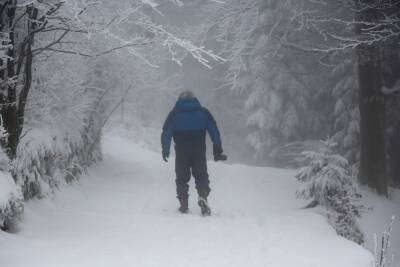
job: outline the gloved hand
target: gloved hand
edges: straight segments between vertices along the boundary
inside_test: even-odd
[[[213,155],[216,156],[221,155],[223,152],[222,146],[219,144],[213,144]]]
[[[165,162],[168,162],[169,153],[165,151],[162,151],[162,157]]]
[[[219,155],[214,155],[214,161],[226,161],[228,159],[227,155],[221,154]]]
[[[214,143],[213,148],[214,161],[223,161],[227,160],[227,156],[222,154],[223,152],[222,146],[220,145],[215,145]]]

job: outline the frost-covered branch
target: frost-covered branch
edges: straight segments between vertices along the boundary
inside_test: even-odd
[[[301,25],[300,30],[307,32],[313,33],[320,38],[319,42],[310,42],[296,43],[289,40],[288,44],[296,48],[306,51],[329,53],[336,51],[341,51],[349,49],[355,49],[362,46],[369,46],[386,42],[396,39],[400,36],[400,3],[396,1],[348,1],[336,0],[332,1],[324,0],[316,2],[307,0],[304,4],[296,4],[295,1],[291,1],[297,13],[297,24]]]
[[[376,234],[374,236],[374,260],[372,264],[372,267],[391,267],[394,261],[394,255],[389,255],[390,242],[393,226],[395,220],[395,216],[392,216],[391,221],[390,219],[389,227],[383,232],[381,237],[379,241],[378,238]]]
[[[211,68],[211,61],[220,62],[225,62],[224,58],[213,51],[201,45],[196,45],[191,41],[182,37],[177,33],[173,32],[167,27],[156,22],[144,11],[143,2],[129,7],[122,5],[120,9],[115,10],[119,17],[111,19],[112,23],[106,23],[108,26],[100,33],[116,43],[115,48],[109,48],[104,50],[109,51],[114,51],[124,47],[127,52],[134,56],[138,57],[150,66],[157,67],[155,63],[152,63],[150,50],[159,50],[163,47],[169,55],[172,61],[180,65],[182,64],[181,54],[188,53],[200,63],[208,68]],[[128,28],[136,28],[138,33],[134,35],[125,34]],[[145,52],[139,45],[131,45],[140,43],[150,45]]]

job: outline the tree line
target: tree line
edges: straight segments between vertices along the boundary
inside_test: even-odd
[[[250,1],[232,0],[219,8],[210,24],[210,28],[219,30],[215,36],[223,46],[222,53],[230,62],[223,82],[225,86],[244,96],[243,106],[247,111],[247,122],[250,132],[247,138],[257,156],[267,161],[276,163],[283,159],[288,148],[287,144],[293,144],[291,150],[312,146],[312,142],[305,143],[306,140],[323,140],[330,139],[337,143],[339,152],[349,160],[360,182],[374,189],[380,194],[387,195],[389,183],[398,183],[399,176],[388,170],[395,168],[399,153],[398,131],[400,120],[398,113],[400,88],[398,68],[400,64],[400,3],[396,1],[353,0],[315,1],[306,0],[296,1],[254,0]]]

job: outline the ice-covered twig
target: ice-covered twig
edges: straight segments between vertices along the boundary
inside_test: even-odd
[[[395,216],[392,216],[391,221],[390,219],[389,227],[383,232],[381,237],[380,242],[378,242],[378,238],[376,234],[374,236],[375,247],[374,248],[374,259],[372,263],[372,267],[390,267],[393,263],[394,259],[394,255],[388,255],[389,253],[389,249],[391,245],[390,242],[393,225],[395,220]]]
[[[210,64],[209,59],[213,60],[217,62],[224,62],[227,60],[219,55],[218,55],[211,50],[207,49],[203,46],[197,46],[188,40],[183,39],[172,33],[167,30],[161,25],[156,24],[149,20],[144,20],[139,23],[146,28],[155,34],[155,35],[160,37],[163,41],[162,45],[168,48],[172,56],[172,60],[176,62],[180,65],[182,61],[176,57],[176,53],[173,47],[177,47],[183,49],[188,52],[200,63],[210,69],[212,69]]]

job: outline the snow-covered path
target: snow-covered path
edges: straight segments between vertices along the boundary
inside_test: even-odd
[[[0,233],[0,267],[28,267],[133,266],[143,267],[152,266],[193,267],[197,266],[230,267],[253,267],[258,266],[295,267],[370,267],[371,254],[361,247],[337,236],[323,217],[308,210],[299,209],[302,203],[295,199],[294,194],[296,187],[291,171],[221,164],[209,163],[213,191],[209,200],[214,213],[212,217],[204,218],[200,216],[191,183],[190,215],[177,214],[177,202],[175,195],[173,163],[165,164],[161,161],[160,156],[124,139],[106,136],[104,143],[105,161],[93,169],[75,185],[63,189],[54,198],[30,202],[27,206],[24,221],[18,234]]]

